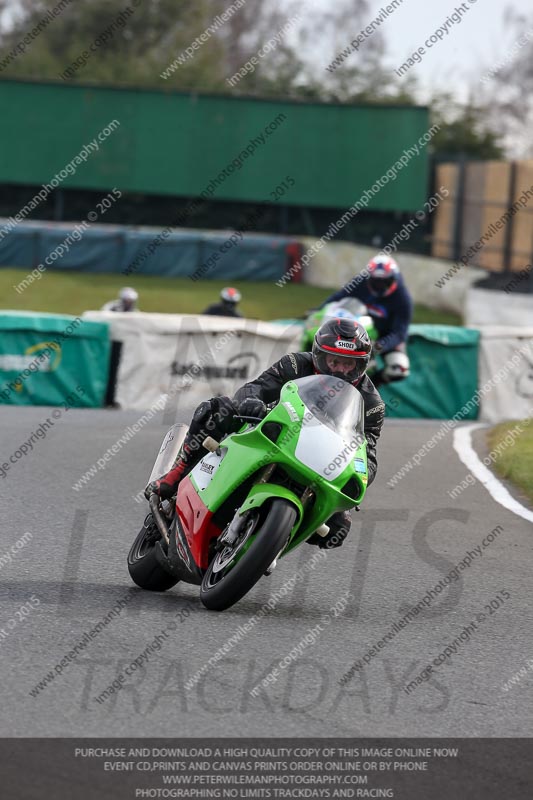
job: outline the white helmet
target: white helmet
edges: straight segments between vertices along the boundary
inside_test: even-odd
[[[132,311],[136,310],[136,305],[138,298],[138,294],[136,290],[131,287],[123,287],[119,293],[119,298],[121,306],[121,311]]]
[[[132,302],[136,302],[138,299],[138,294],[136,290],[131,287],[123,287],[120,291],[119,295],[119,299],[128,301]]]
[[[224,302],[229,303],[236,305],[241,301],[241,293],[236,289],[232,287],[225,287],[221,292],[220,297]]]

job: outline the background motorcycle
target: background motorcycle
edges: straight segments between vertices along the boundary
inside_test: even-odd
[[[367,331],[371,340],[374,341],[379,337],[372,318],[368,312],[366,305],[356,298],[347,297],[338,301],[334,301],[325,305],[323,308],[311,311],[304,323],[304,328],[301,341],[301,349],[304,351],[310,351],[312,347],[314,336],[321,325],[329,319],[336,318],[345,318],[352,319],[359,322]]]

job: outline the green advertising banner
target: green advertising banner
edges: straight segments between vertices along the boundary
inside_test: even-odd
[[[39,313],[2,311],[0,315],[0,403],[11,405],[35,405],[93,407],[101,407],[104,401],[108,377],[110,350],[109,327],[108,323],[87,321],[78,317]]]
[[[411,374],[406,380],[380,387],[379,391],[386,403],[388,416],[400,418],[421,418],[450,419],[462,410],[478,389],[478,361],[479,331],[455,326],[416,324],[409,328],[408,353],[411,364]],[[477,419],[479,408],[475,406],[467,411],[462,418],[466,420]]]

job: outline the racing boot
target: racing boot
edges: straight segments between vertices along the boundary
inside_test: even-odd
[[[330,530],[326,536],[321,536],[315,533],[307,540],[307,544],[315,545],[322,549],[331,549],[342,545],[350,530],[351,526],[351,517],[350,512],[346,510],[347,511],[337,512],[330,517],[326,524],[329,526]]]
[[[163,500],[169,500],[176,494],[180,482],[190,471],[194,465],[190,463],[188,457],[189,453],[183,444],[180,450],[171,469],[165,475],[158,479],[149,483],[144,490],[145,497],[149,499],[151,494],[155,493]]]
[[[208,452],[201,444],[208,435],[219,438],[230,431],[232,426],[232,419],[236,411],[235,407],[231,399],[221,395],[208,401],[203,401],[195,410],[187,435],[172,467],[167,474],[155,481],[150,482],[143,492],[148,500],[151,493],[155,493],[163,500],[168,500],[176,494],[180,482]]]

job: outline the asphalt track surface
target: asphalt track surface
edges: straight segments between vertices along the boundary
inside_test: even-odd
[[[135,435],[80,492],[71,486],[140,416],[136,411],[69,410],[1,480],[0,593],[1,736],[391,736],[514,737],[531,735],[533,714],[532,669],[506,692],[502,686],[531,659],[533,549],[531,524],[496,504],[477,481],[454,501],[447,494],[467,472],[454,452],[450,433],[392,490],[386,482],[436,431],[440,422],[386,422],[379,448],[379,473],[343,547],[330,553],[261,620],[188,690],[184,684],[318,551],[306,544],[286,559],[241,602],[222,614],[203,609],[196,587],[180,584],[165,594],[146,593],[131,586],[125,557],[145,515],[145,505],[131,498],[144,487],[169,419],[160,414]],[[382,649],[344,687],[339,680],[391,627],[499,524],[503,529],[487,549]],[[50,414],[51,408],[3,408],[0,422],[3,463]],[[479,626],[429,680],[407,695],[403,688],[476,618]],[[99,704],[95,699],[164,629],[168,633],[161,647],[114,695]],[[125,596],[128,604],[61,672],[53,667]],[[323,626],[316,639],[280,671],[277,681],[254,697],[249,692],[318,625]],[[324,618],[344,591],[352,593],[345,612],[325,625]],[[27,532],[33,537],[7,562],[1,558]],[[29,692],[52,670],[56,676],[34,697]],[[490,601],[504,590],[511,597],[491,613]],[[190,409],[181,409],[179,418],[187,421]]]

